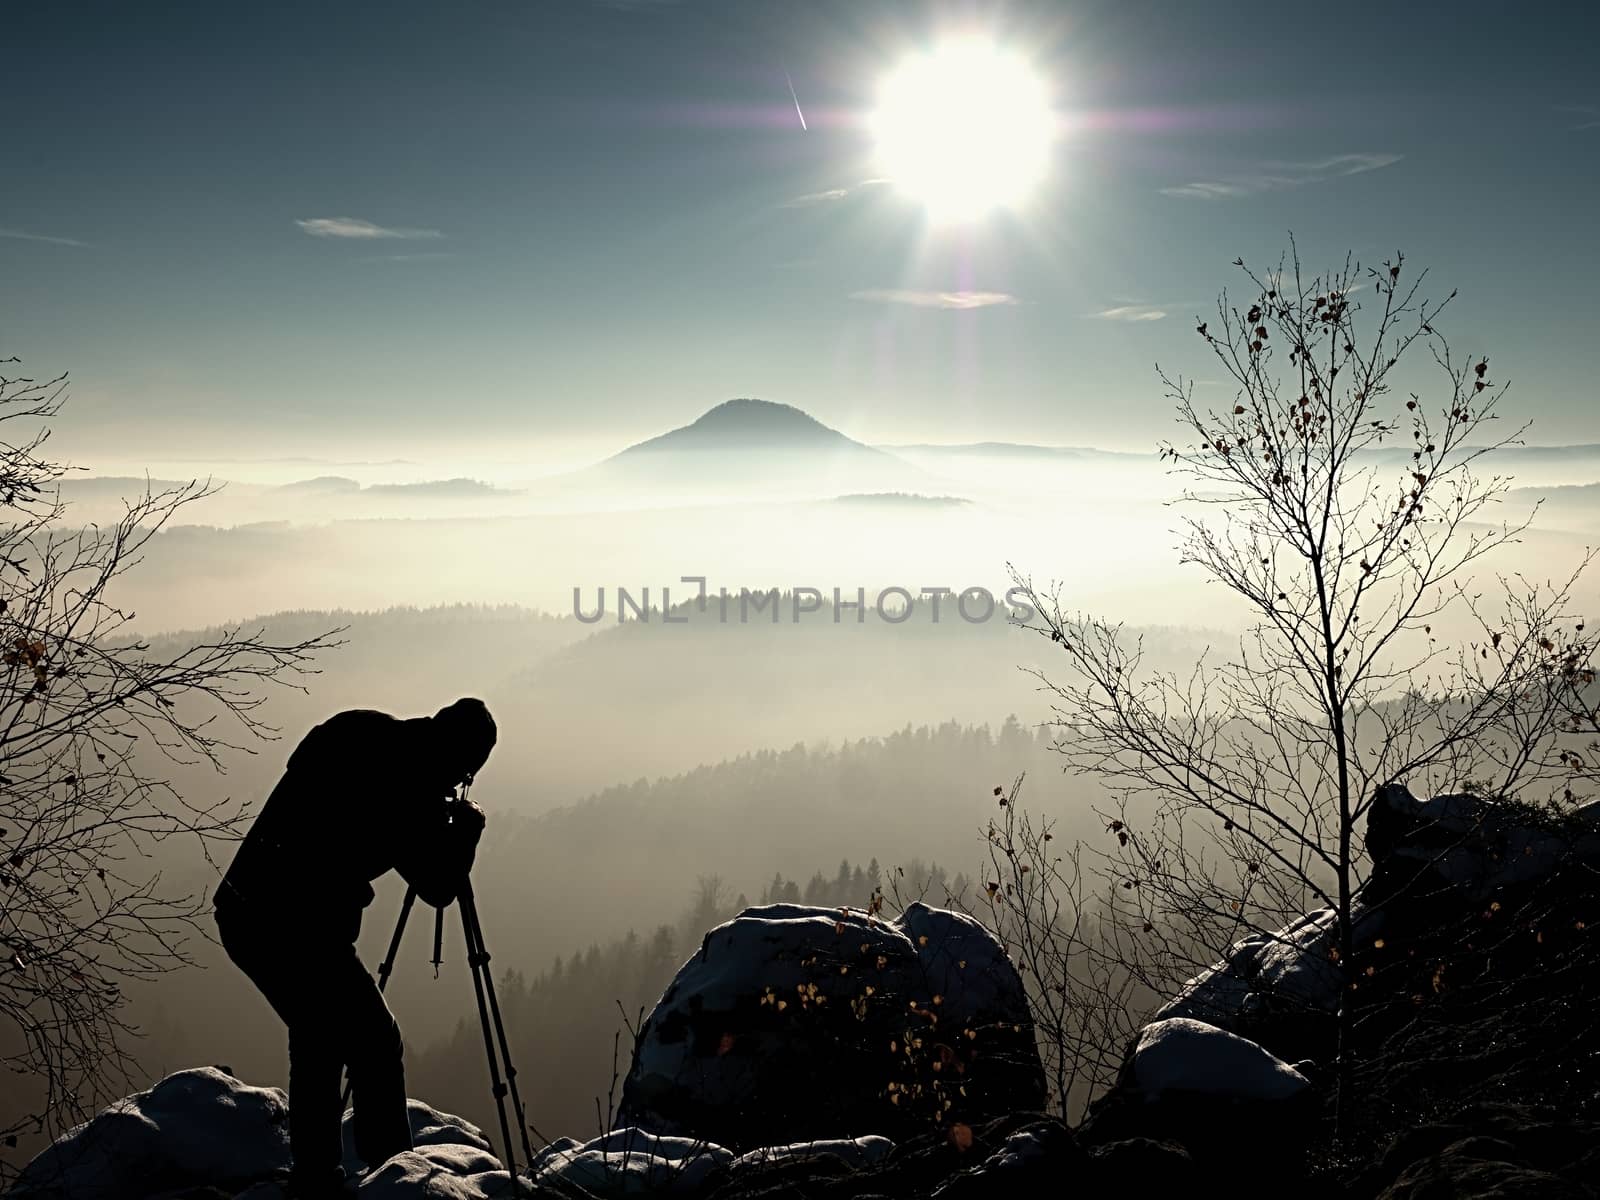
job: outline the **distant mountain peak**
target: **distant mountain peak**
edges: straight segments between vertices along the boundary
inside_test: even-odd
[[[691,423],[630,447],[621,455],[668,450],[722,449],[847,449],[869,453],[875,452],[791,405],[752,398],[736,398],[716,405]]]
[[[721,403],[710,409],[686,428],[695,429],[761,429],[766,430],[797,429],[814,430],[836,433],[799,408],[787,404],[754,398],[736,398]]]

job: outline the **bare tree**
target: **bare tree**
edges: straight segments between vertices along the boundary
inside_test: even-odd
[[[988,862],[979,898],[951,895],[948,902],[991,927],[1024,979],[1053,1109],[1064,1121],[1082,1117],[1090,1103],[1114,1084],[1126,1049],[1152,996],[1140,993],[1141,973],[1133,966],[1138,947],[1128,944],[1127,929],[1115,920],[1116,906],[1088,889],[1105,881],[1104,873],[1084,868],[1084,845],[1056,846],[1055,823],[1020,806],[1021,776],[1008,788],[993,789],[1000,812],[987,826]]]
[[[58,484],[71,469],[45,456],[49,427],[65,398],[65,376],[42,382],[17,375],[13,359],[0,362],[0,860],[0,1064],[9,1078],[22,1077],[27,1116],[1,1114],[0,1135],[12,1147],[23,1131],[51,1134],[84,1117],[131,1077],[125,985],[169,972],[187,961],[184,943],[202,909],[202,900],[165,887],[153,855],[160,842],[187,838],[206,860],[215,841],[237,837],[244,812],[228,801],[185,800],[170,780],[177,769],[196,764],[222,768],[224,755],[275,734],[259,714],[265,685],[296,686],[330,635],[281,646],[235,629],[176,654],[157,655],[133,635],[129,616],[112,601],[117,580],[140,561],[140,552],[176,513],[214,490],[201,481],[143,494],[110,526],[74,527]]]
[[[1160,994],[1144,985],[1150,973],[1140,965],[1141,946],[1129,940],[1114,894],[1101,896],[1090,889],[1113,883],[1111,873],[1085,866],[1086,848],[1081,841],[1057,847],[1054,821],[1026,810],[1020,801],[1025,776],[1018,776],[1009,788],[996,786],[992,792],[1000,812],[983,830],[988,855],[976,887],[960,875],[955,881],[937,880],[926,870],[895,868],[890,872],[888,893],[875,889],[866,910],[875,917],[887,908],[902,913],[912,902],[937,903],[975,919],[997,937],[1023,982],[1046,1083],[1048,1108],[1065,1122],[1084,1117],[1091,1104],[1115,1084],[1127,1047]]]
[[[1458,358],[1434,326],[1452,298],[1428,300],[1400,256],[1373,270],[1352,263],[1308,279],[1293,247],[1272,273],[1243,270],[1250,297],[1242,306],[1221,295],[1216,316],[1196,329],[1234,386],[1233,401],[1215,410],[1197,403],[1192,381],[1159,371],[1186,437],[1161,451],[1205,513],[1185,519],[1182,558],[1231,591],[1252,617],[1237,648],[1184,674],[1150,671],[1116,623],[1063,611],[1058,592],[1016,575],[1042,617],[1035,627],[1062,649],[1067,672],[1045,681],[1070,766],[1098,775],[1117,801],[1104,816],[1117,841],[1110,860],[1123,917],[1142,938],[1150,985],[1170,990],[1249,932],[1272,936],[1311,908],[1322,909],[1336,1005],[1339,1112],[1349,1091],[1356,901],[1364,869],[1358,833],[1379,785],[1402,780],[1432,791],[1474,779],[1494,796],[1570,800],[1577,773],[1564,743],[1574,696],[1591,678],[1592,643],[1568,611],[1578,572],[1547,583],[1500,579],[1489,599],[1472,590],[1471,570],[1491,553],[1516,541],[1529,522],[1496,523],[1493,510],[1509,484],[1479,471],[1484,454],[1517,442],[1527,426],[1495,433],[1507,388],[1490,380],[1487,357]],[[1431,370],[1437,390],[1410,391]]]

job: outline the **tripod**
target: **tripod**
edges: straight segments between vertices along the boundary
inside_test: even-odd
[[[463,883],[456,902],[461,914],[470,967],[505,1153],[505,1163],[515,1188],[516,1168],[506,1102],[509,1093],[526,1162],[531,1164],[533,1156],[528,1136],[528,1128],[489,967],[490,956],[484,943],[470,878]],[[392,972],[406,924],[416,899],[416,887],[409,887],[404,898],[396,928],[377,976],[379,991],[384,990]],[[444,908],[437,908],[435,914],[433,963],[436,976],[441,960]],[[346,1083],[345,1104],[350,1101],[350,1085]]]

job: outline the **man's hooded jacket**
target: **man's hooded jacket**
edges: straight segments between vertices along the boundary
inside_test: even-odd
[[[370,709],[338,713],[311,730],[292,754],[285,771],[238,850],[218,892],[218,905],[243,902],[267,919],[298,923],[305,936],[327,935],[352,942],[359,932],[362,910],[375,898],[371,882],[391,869],[397,870],[429,905],[451,904],[470,870],[482,821],[452,820],[452,790],[462,777],[460,749],[450,745],[440,717],[401,719]]]

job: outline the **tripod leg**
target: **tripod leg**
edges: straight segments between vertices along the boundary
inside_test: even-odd
[[[377,977],[380,992],[384,990],[394,967],[404,930],[417,896],[415,887],[409,887],[405,895],[396,928],[389,945],[386,956],[380,965]]]
[[[458,901],[462,908],[464,918],[470,921],[476,950],[483,966],[484,985],[515,1114],[526,1159],[531,1163],[533,1155],[528,1137],[526,1116],[516,1080],[517,1073],[512,1061],[507,1038],[488,966],[490,957],[483,939],[482,930],[475,904],[475,899],[469,880],[463,887]]]
[[[432,964],[436,980],[439,976],[439,970],[442,959],[442,950],[444,910],[438,907],[435,911],[435,923]]]
[[[380,964],[377,976],[378,989],[382,994],[392,973],[402,939],[404,930],[416,899],[416,889],[408,886],[399,915],[398,921],[384,960]],[[343,1106],[349,1106],[352,1088],[351,1082],[347,1079],[343,1096]]]
[[[459,902],[461,910],[468,956],[485,1045],[493,1094],[496,1100],[505,1154],[505,1163],[515,1190],[516,1184],[516,1166],[505,1102],[508,1087],[502,1080],[495,1046],[491,1036],[490,1017],[486,998],[485,981],[487,974],[487,959],[476,936],[475,915],[470,905],[469,892],[464,890]]]

